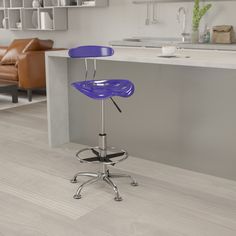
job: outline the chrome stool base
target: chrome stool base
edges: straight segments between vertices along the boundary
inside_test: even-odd
[[[97,182],[101,180],[106,182],[114,191],[115,192],[115,196],[114,200],[117,201],[122,201],[122,197],[120,195],[118,188],[113,182],[111,179],[112,178],[130,178],[131,180],[131,185],[134,186],[138,186],[138,184],[136,180],[131,176],[130,175],[114,173],[115,174],[110,173],[106,166],[105,164],[103,167],[106,170],[103,172],[93,173],[95,172],[80,172],[75,175],[71,180],[71,183],[78,183],[77,178],[79,176],[93,177],[82,184],[79,187],[76,193],[73,197],[75,199],[81,199],[81,191],[82,191],[84,187]]]
[[[101,148],[97,146],[95,147],[90,147],[79,150],[76,154],[76,158],[82,163],[97,164],[101,164],[101,163],[105,165],[114,165],[128,158],[128,153],[127,151],[123,149],[119,149],[115,147],[107,147],[104,149]],[[99,155],[103,152],[104,152],[104,156],[103,158]],[[89,156],[93,156],[95,157],[85,158]]]
[[[118,174],[109,172],[108,166],[113,166],[118,163],[127,159],[128,157],[128,152],[125,150],[107,146],[107,134],[105,133],[104,110],[104,100],[101,100],[101,127],[101,131],[98,136],[99,136],[98,145],[97,147],[91,147],[82,149],[77,152],[76,156],[78,160],[82,163],[101,164],[102,170],[96,173],[92,172],[79,172],[72,178],[71,183],[77,183],[77,177],[80,176],[90,177],[90,179],[81,184],[77,190],[76,194],[74,195],[74,199],[81,199],[81,192],[84,187],[97,182],[101,180],[106,182],[115,192],[115,196],[114,201],[122,201],[119,191],[117,187],[111,179],[114,178],[131,178],[131,186],[138,186],[137,182],[132,176],[124,174]]]

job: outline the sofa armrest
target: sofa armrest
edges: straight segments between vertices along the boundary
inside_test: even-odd
[[[46,86],[45,64],[45,51],[31,51],[20,55],[18,61],[17,65],[18,69],[19,87],[21,88],[28,89],[45,88]]]
[[[1,60],[8,48],[7,46],[0,46],[0,60]]]

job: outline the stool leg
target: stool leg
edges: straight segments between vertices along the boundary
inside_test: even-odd
[[[81,192],[84,187],[94,183],[98,181],[99,179],[99,177],[94,177],[96,178],[93,178],[87,181],[82,184],[81,184],[76,193],[73,197],[75,199],[81,199]]]
[[[97,173],[87,172],[78,172],[78,173],[74,175],[74,176],[71,180],[70,182],[73,183],[77,183],[77,178],[78,176],[93,177],[98,177],[98,174]]]
[[[112,187],[116,195],[114,199],[116,201],[122,201],[122,197],[120,196],[119,191],[116,185],[111,181],[109,177],[105,176],[104,175],[103,179],[108,185]]]
[[[130,178],[131,180],[131,185],[134,186],[138,186],[138,184],[136,180],[131,176],[126,174],[113,173],[109,173],[108,177],[109,176],[111,178]]]

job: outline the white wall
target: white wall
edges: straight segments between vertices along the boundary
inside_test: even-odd
[[[0,41],[1,44],[8,44],[13,38],[28,37],[50,38],[55,40],[55,45],[59,47],[70,47],[78,44],[97,43],[106,43],[111,40],[118,40],[126,37],[137,36],[173,37],[179,37],[181,30],[181,26],[177,23],[176,16],[177,11],[180,6],[186,7],[188,11],[188,28],[190,31],[191,25],[191,13],[193,5],[193,2],[187,3],[171,3],[159,4],[158,9],[159,21],[161,22],[156,25],[145,26],[146,9],[146,5],[136,5],[132,4],[132,0],[110,0],[110,4],[109,8],[83,9],[68,9],[69,21],[68,31],[54,32],[42,32],[38,31],[32,32],[26,31],[18,32],[3,30],[1,34]],[[236,2],[212,2],[213,6],[210,13],[205,18],[209,25],[226,24],[232,24],[236,27],[236,17],[235,12],[236,6]],[[201,25],[205,25],[203,21]]]

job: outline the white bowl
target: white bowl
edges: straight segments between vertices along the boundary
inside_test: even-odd
[[[167,45],[169,46],[163,46],[162,49],[162,55],[165,56],[174,56],[176,54],[177,48],[177,47],[173,45],[174,46],[171,45]]]

